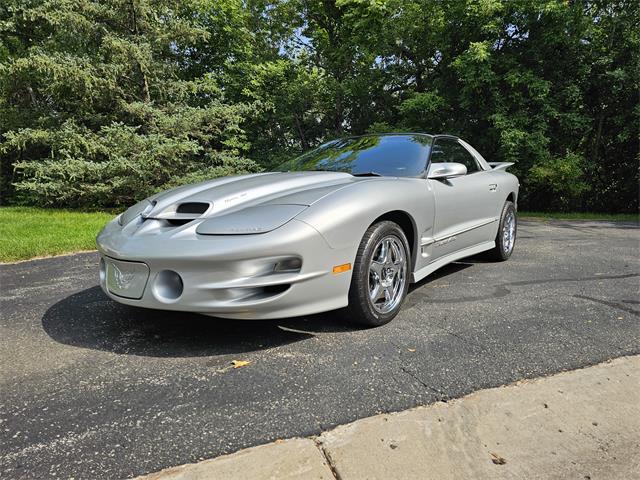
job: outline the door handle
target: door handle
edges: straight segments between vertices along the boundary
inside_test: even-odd
[[[497,184],[489,184],[489,191],[493,191],[492,192],[497,190]]]

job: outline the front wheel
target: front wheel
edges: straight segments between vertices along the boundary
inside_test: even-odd
[[[497,261],[506,261],[511,255],[515,245],[517,230],[517,220],[516,211],[514,203],[510,201],[506,201],[501,212],[500,223],[497,235],[495,241],[496,245],[489,253],[490,258]]]
[[[349,303],[347,311],[351,320],[366,326],[379,326],[390,322],[398,313],[406,295],[409,284],[409,274],[410,256],[408,244],[405,234],[398,225],[390,221],[382,221],[371,226],[364,235],[356,256],[349,294]]]

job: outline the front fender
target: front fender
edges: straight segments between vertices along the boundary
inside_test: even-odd
[[[423,234],[432,228],[434,216],[433,191],[426,180],[414,178],[393,178],[385,177],[364,180],[355,183],[326,196],[296,217],[318,230],[332,248],[340,249],[359,244],[366,230],[378,217],[393,211],[406,212],[412,219],[416,229],[416,235],[418,242]]]

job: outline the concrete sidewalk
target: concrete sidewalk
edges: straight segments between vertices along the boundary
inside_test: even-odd
[[[595,366],[504,387],[480,391],[454,401],[417,408],[394,414],[379,415],[338,427],[315,438],[278,441],[199,463],[176,467],[139,478],[146,480],[258,479],[409,479],[526,478],[623,479],[640,478],[640,356],[621,358]]]

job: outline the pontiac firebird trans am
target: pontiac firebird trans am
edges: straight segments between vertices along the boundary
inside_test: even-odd
[[[519,184],[517,178],[504,170],[512,163],[488,163],[473,147],[452,135],[386,134],[360,136],[331,141],[280,166],[280,171],[222,178],[169,190],[137,203],[106,225],[97,238],[100,260],[100,285],[107,295],[120,303],[149,308],[195,312],[226,318],[263,319],[296,316],[344,308],[350,319],[369,326],[384,325],[396,316],[405,298],[410,282],[417,282],[439,268],[458,259],[486,251],[497,261],[509,259],[516,240],[516,207]]]

